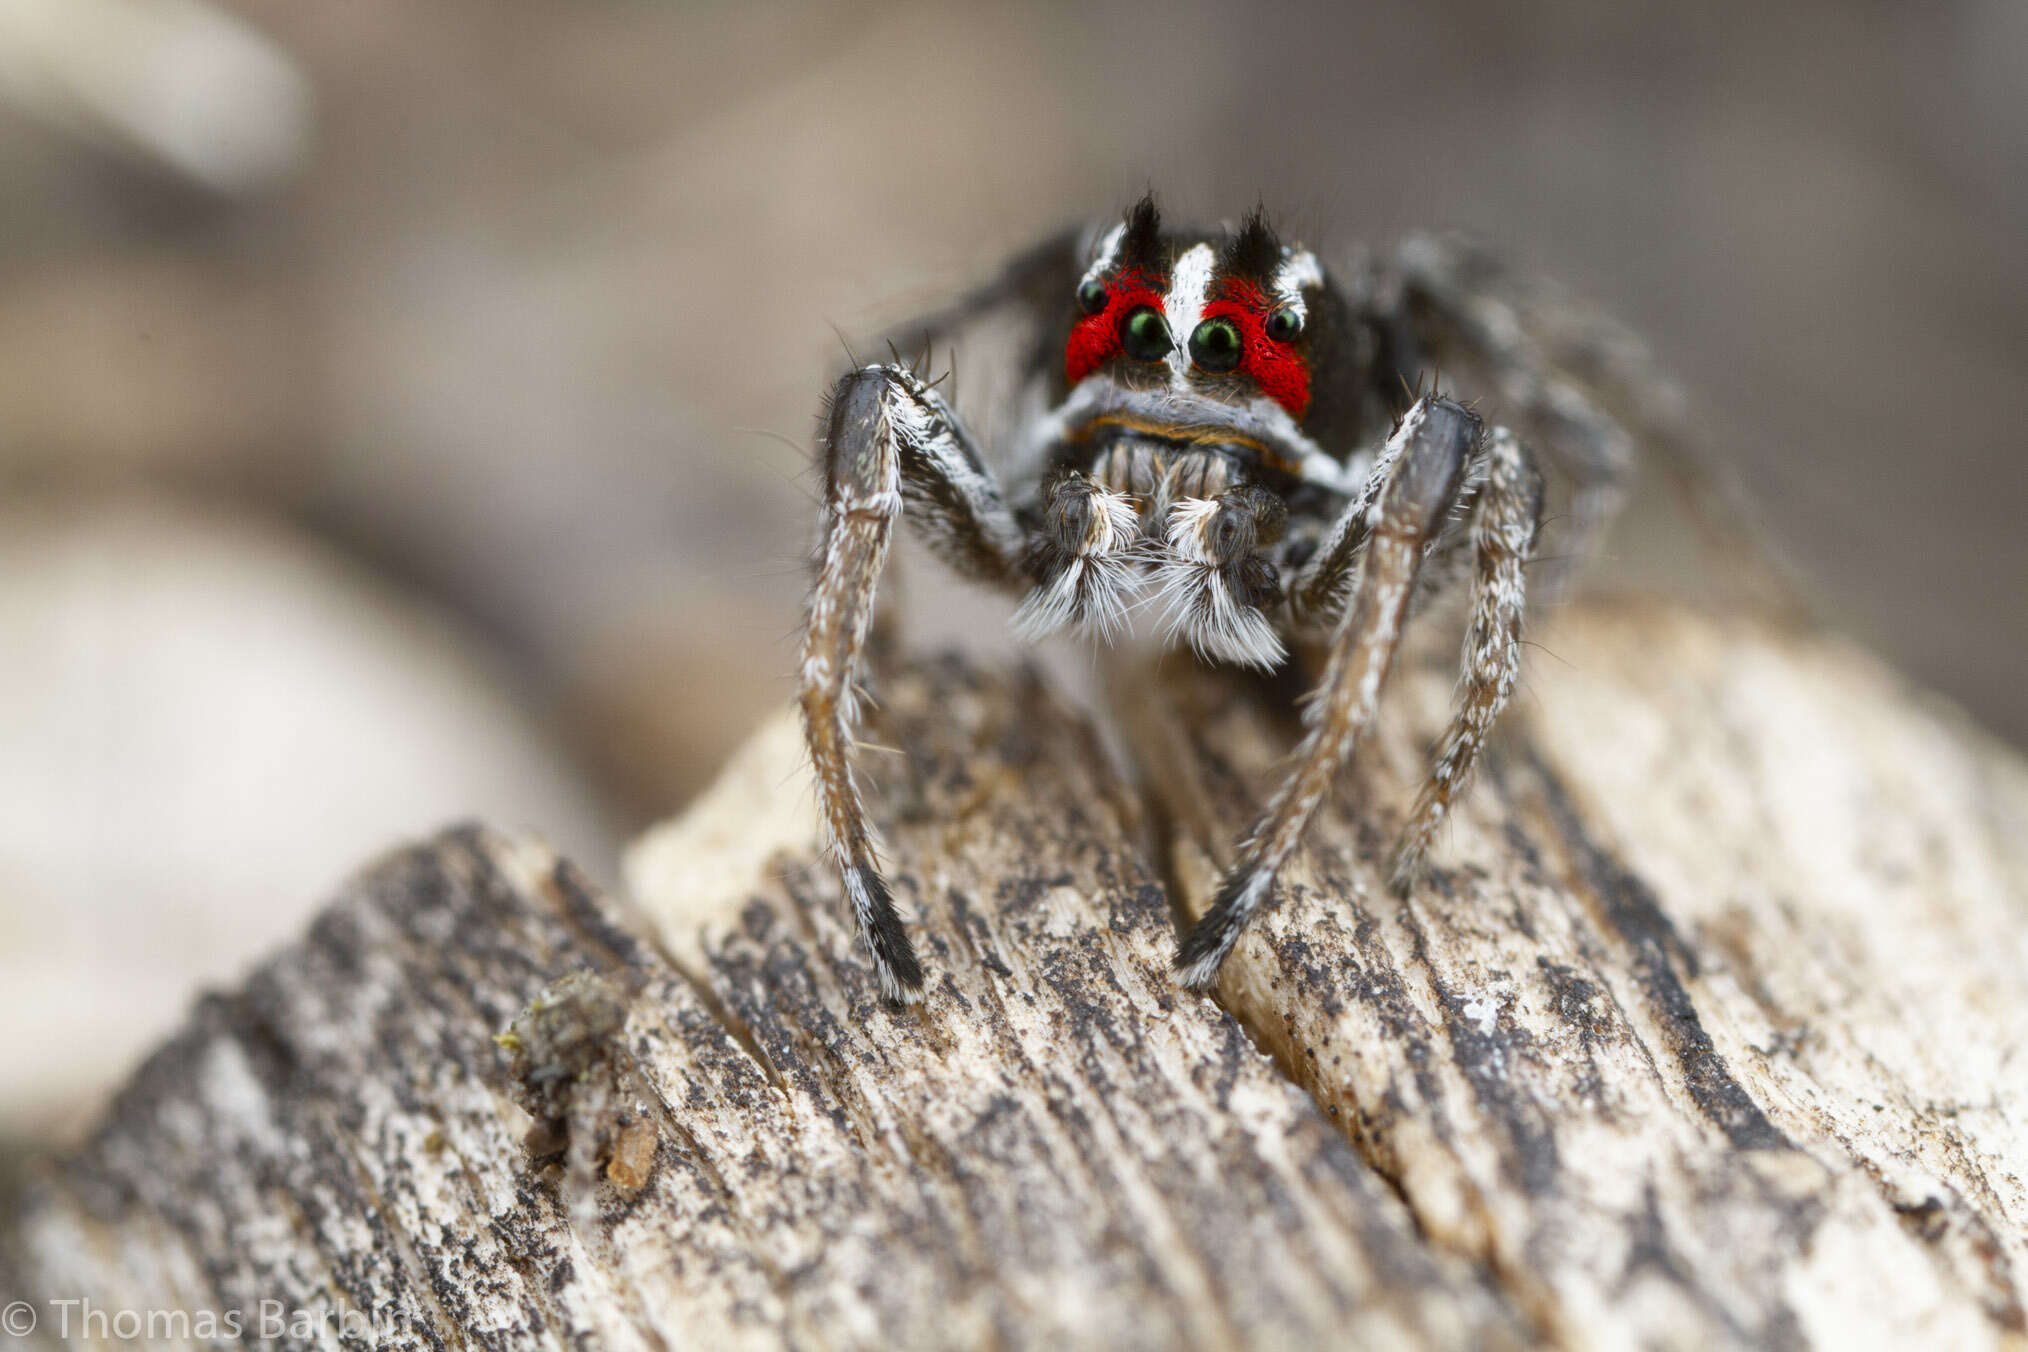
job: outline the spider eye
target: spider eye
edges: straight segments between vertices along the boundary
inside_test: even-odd
[[[1140,306],[1128,313],[1122,321],[1121,330],[1122,345],[1127,355],[1135,360],[1144,361],[1159,360],[1169,352],[1172,346],[1166,322],[1160,312],[1149,306]]]
[[[1213,372],[1230,371],[1238,366],[1241,358],[1242,340],[1239,328],[1232,320],[1225,318],[1210,318],[1200,323],[1191,335],[1189,346],[1193,362],[1201,369]]]
[[[1303,327],[1303,321],[1295,310],[1284,308],[1275,311],[1269,315],[1265,325],[1265,331],[1270,338],[1280,342],[1289,342],[1299,335]]]
[[[1108,301],[1107,290],[1103,283],[1094,279],[1083,282],[1078,289],[1076,298],[1080,309],[1087,315],[1097,314],[1105,308]]]

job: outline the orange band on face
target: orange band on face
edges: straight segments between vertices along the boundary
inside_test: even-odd
[[[1265,467],[1299,478],[1302,466],[1267,443],[1216,425],[1195,426],[1162,424],[1153,420],[1120,414],[1104,414],[1093,418],[1073,434],[1073,440],[1086,441],[1099,427],[1114,427],[1188,445],[1234,445],[1253,451]]]

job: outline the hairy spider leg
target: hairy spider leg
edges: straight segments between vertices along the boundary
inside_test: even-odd
[[[908,505],[911,522],[938,557],[966,577],[1011,586],[1017,579],[1022,532],[969,437],[942,398],[908,368],[894,365],[865,367],[843,377],[830,398],[823,451],[826,471],[824,527],[817,577],[809,599],[800,675],[800,701],[820,809],[861,939],[873,961],[880,990],[889,1000],[919,999],[924,975],[879,866],[853,770],[853,733],[858,711],[857,679],[874,605],[876,585],[891,543],[894,523]]]
[[[1509,699],[1519,671],[1527,584],[1525,568],[1540,524],[1544,484],[1531,452],[1502,426],[1490,433],[1483,458],[1484,478],[1472,511],[1469,534],[1474,562],[1470,609],[1452,720],[1438,748],[1431,774],[1412,808],[1395,852],[1390,885],[1397,895],[1405,895],[1413,883],[1432,840],[1455,797],[1465,789],[1487,735]]]
[[[1293,767],[1244,841],[1210,908],[1184,938],[1173,961],[1183,986],[1205,991],[1252,918],[1270,898],[1279,871],[1296,848],[1315,811],[1373,723],[1380,691],[1398,642],[1425,549],[1454,505],[1473,457],[1480,452],[1480,425],[1476,416],[1455,401],[1434,395],[1418,399],[1392,436],[1372,475],[1380,483],[1361,493],[1347,510],[1368,516],[1363,534],[1341,517],[1329,538],[1362,554],[1357,584],[1334,637],[1326,672],[1305,715],[1307,731],[1295,754]]]
[[[1312,637],[1334,635],[1347,612],[1353,587],[1373,525],[1374,505],[1390,481],[1405,441],[1401,433],[1408,423],[1404,418],[1374,461],[1373,467],[1348,505],[1337,516],[1291,584],[1289,595],[1291,620],[1299,632]]]
[[[1646,360],[1634,339],[1609,325],[1593,323],[1580,333],[1544,334],[1528,322],[1518,287],[1488,255],[1448,239],[1421,235],[1404,242],[1396,256],[1421,338],[1439,349],[1460,348],[1484,364],[1500,385],[1500,396],[1536,434],[1536,443],[1573,488],[1567,551],[1552,573],[1559,583],[1586,560],[1631,492],[1635,461],[1634,440],[1622,422],[1565,369],[1576,363],[1607,378],[1607,395],[1634,391],[1655,382],[1629,378],[1645,368]]]

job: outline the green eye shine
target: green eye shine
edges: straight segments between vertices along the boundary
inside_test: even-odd
[[[1199,324],[1191,335],[1189,346],[1193,363],[1201,369],[1212,372],[1230,371],[1239,365],[1242,352],[1242,340],[1239,328],[1232,320],[1223,317],[1207,319]]]
[[[1170,350],[1172,345],[1165,320],[1159,312],[1152,307],[1142,306],[1134,309],[1122,320],[1121,333],[1122,345],[1128,357],[1140,361],[1152,361],[1162,359]]]
[[[1279,309],[1270,314],[1265,325],[1266,332],[1270,338],[1280,342],[1290,341],[1298,335],[1302,328],[1302,321],[1293,309]]]
[[[1082,311],[1088,315],[1097,314],[1105,308],[1108,298],[1104,284],[1094,279],[1081,284],[1077,293],[1077,301]]]

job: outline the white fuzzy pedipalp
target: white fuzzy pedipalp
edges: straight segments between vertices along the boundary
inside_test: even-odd
[[[1280,664],[1285,655],[1284,643],[1260,608],[1240,601],[1209,549],[1206,539],[1221,506],[1215,499],[1181,499],[1170,507],[1167,536],[1168,552],[1158,571],[1162,632],[1167,640],[1186,642],[1201,658],[1268,670]]]
[[[1075,556],[1054,579],[1031,590],[1012,619],[1013,632],[1024,642],[1032,642],[1070,627],[1109,642],[1124,632],[1133,605],[1145,583],[1135,556],[1140,524],[1132,501],[1126,495],[1098,487],[1091,494],[1094,510],[1091,527]]]

